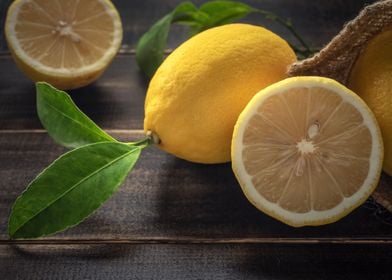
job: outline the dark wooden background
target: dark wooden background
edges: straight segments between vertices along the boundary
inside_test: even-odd
[[[21,74],[11,59],[1,29],[0,34],[0,279],[388,279],[392,279],[392,225],[379,217],[382,210],[376,211],[373,204],[364,205],[337,223],[320,227],[291,228],[266,216],[249,204],[243,195],[233,175],[229,164],[213,165],[194,164],[183,161],[154,148],[147,150],[120,190],[97,212],[77,227],[51,237],[35,240],[10,241],[6,230],[11,204],[38,173],[65,150],[53,143],[41,126],[36,116],[34,85]],[[151,24],[175,7],[181,1],[167,0],[118,0],[114,1],[123,19],[124,39],[121,51],[102,78],[90,86],[70,92],[77,105],[100,125],[115,137],[132,140],[142,138],[143,105],[148,81],[140,73],[135,63],[134,50],[137,40]],[[353,18],[364,5],[374,1],[345,0],[316,1],[298,0],[248,0],[248,4],[291,18],[298,31],[314,48],[322,47],[339,31],[345,22]],[[244,21],[264,25],[292,42],[293,38],[281,26],[257,16],[249,16]],[[186,29],[175,26],[169,40],[168,52],[186,38]],[[5,14],[11,0],[0,0],[0,22],[4,25]],[[198,4],[206,1],[193,1]]]

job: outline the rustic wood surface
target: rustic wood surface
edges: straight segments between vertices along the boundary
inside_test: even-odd
[[[142,129],[144,114],[144,101],[147,84],[146,78],[140,73],[133,55],[119,54],[114,60],[102,77],[95,83],[87,87],[71,91],[70,92],[73,99],[81,109],[104,129]],[[41,129],[42,127],[36,114],[35,99],[35,91],[34,84],[22,74],[8,54],[0,56],[0,69],[1,73],[0,90],[0,130],[6,130],[29,129]]]
[[[392,223],[382,210],[372,203],[365,204],[337,223],[320,227],[291,228],[264,215],[249,204],[243,195],[231,171],[230,164],[202,165],[183,161],[154,148],[146,150],[132,173],[118,192],[100,209],[80,225],[55,236],[33,240],[9,240],[6,229],[11,205],[31,180],[45,167],[66,150],[53,143],[44,131],[36,116],[34,86],[17,68],[10,57],[1,29],[0,37],[0,279],[392,279]],[[135,62],[134,50],[137,40],[151,24],[175,7],[181,1],[167,0],[115,0],[115,4],[121,13],[125,34],[121,51],[104,75],[93,85],[70,92],[74,100],[85,113],[114,136],[120,139],[134,140],[142,137],[143,105],[148,82],[140,73]],[[328,1],[251,0],[243,2],[291,18],[298,30],[313,47],[320,47],[331,39],[346,21],[352,19],[365,4],[375,1],[341,0]],[[288,39],[293,40],[284,29],[269,21],[251,15],[244,20],[264,25]],[[186,38],[186,30],[176,26],[169,40],[168,52]],[[0,21],[2,26],[10,0],[1,0],[0,5]],[[392,179],[384,174],[383,182],[392,185]],[[193,1],[198,4],[206,1]]]
[[[277,244],[272,246],[261,244],[232,244],[204,245],[196,244],[190,245],[158,244],[136,245],[124,245],[101,244],[97,245],[24,245],[0,247],[0,260],[2,267],[0,274],[5,279],[32,279],[42,280],[65,279],[90,279],[94,280],[125,279],[194,279],[234,280],[243,279],[249,280],[280,279],[312,280],[317,279],[333,280],[362,279],[390,280],[390,261],[392,257],[392,249],[382,245],[313,245]]]

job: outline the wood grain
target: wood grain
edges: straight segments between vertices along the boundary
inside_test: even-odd
[[[120,189],[101,209],[81,224],[74,228],[50,238],[50,240],[64,240],[91,239],[100,241],[120,239],[125,241],[144,242],[188,243],[193,241],[199,243],[230,242],[247,243],[271,243],[286,239],[293,244],[309,238],[307,243],[319,242],[345,242],[349,240],[364,242],[392,242],[391,226],[383,223],[368,209],[361,207],[339,222],[327,226],[317,227],[291,228],[261,213],[247,201],[232,173],[230,164],[210,165],[194,164],[178,159],[155,148],[148,148],[143,153],[134,170]],[[32,179],[44,168],[65,150],[57,145],[44,133],[4,133],[0,134],[0,189],[0,239],[4,241],[9,239],[6,233],[7,219],[12,204]],[[142,138],[141,132],[128,132],[124,133],[112,133],[116,138],[130,141]]]
[[[218,280],[257,279],[296,279],[300,280],[313,279],[335,280],[344,279],[369,279],[386,280],[391,278],[390,268],[392,256],[391,247],[375,245],[351,245],[347,246],[335,245],[310,245],[305,247],[297,245],[188,245],[160,244],[158,245],[58,245],[46,246],[38,245],[0,246],[0,277],[7,280],[20,279],[96,279],[210,279]]]
[[[119,129],[140,129],[143,127],[144,109],[144,101],[147,85],[145,78],[140,73],[133,55],[118,55],[102,77],[96,82],[89,86],[77,90],[69,91],[74,101],[81,109],[85,113],[99,125],[104,128]],[[35,96],[35,91],[34,84],[23,75],[18,69],[10,57],[6,56],[0,56],[0,130],[9,129],[37,129],[42,128],[36,113]]]
[[[3,27],[4,27],[5,23],[6,14],[10,3],[11,3],[11,0],[4,0],[0,1],[0,26]],[[4,35],[4,28],[0,28],[0,52],[8,51],[7,50],[7,46]]]

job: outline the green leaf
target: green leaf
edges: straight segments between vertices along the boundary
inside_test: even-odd
[[[156,70],[163,61],[164,54],[164,50],[166,46],[171,24],[174,18],[179,16],[184,13],[194,11],[197,9],[191,2],[184,2],[177,6],[174,11],[166,15],[158,21],[142,36],[138,42],[136,49],[136,59],[138,64],[140,68],[148,77],[152,77]]]
[[[210,20],[210,16],[207,14],[203,12],[199,11],[195,11],[193,12],[189,12],[173,19],[173,23],[177,23],[189,27],[191,32],[189,32],[189,35],[192,36],[196,34],[205,29],[205,27],[209,25]]]
[[[203,25],[209,22],[211,17],[207,14],[198,10],[193,10],[195,11],[190,11],[176,15],[173,19],[173,23],[177,23],[187,25]]]
[[[173,19],[180,17],[189,13],[193,13],[193,12],[197,11],[197,7],[191,2],[187,1],[180,3],[174,10],[172,13],[173,15]]]
[[[202,5],[199,10],[204,13],[208,14],[210,19],[208,25],[206,28],[225,24],[233,22],[240,19],[244,17],[250,13],[257,10],[241,2],[231,1],[218,0],[214,1],[208,2]]]
[[[117,190],[135,164],[141,152],[141,148],[113,142],[102,142],[88,145],[71,151],[60,157],[47,168],[32,182],[21,196],[16,200],[11,213],[8,230],[9,234],[12,238],[33,238],[52,234],[76,225],[90,215]]]
[[[82,146],[88,144],[107,141],[117,141],[100,128],[78,108],[67,93],[57,89],[45,82],[36,82],[37,100],[37,111],[41,122],[48,132],[49,135],[59,144],[69,148],[73,148]]]
[[[136,48],[136,59],[138,64],[140,68],[148,77],[152,77],[156,70],[163,61],[164,52],[171,23],[173,16],[172,14],[168,14],[161,19],[152,26],[147,33],[142,36],[139,41]]]
[[[204,4],[198,10],[193,12],[189,12],[179,18],[174,19],[173,22],[174,22],[190,26],[191,31],[191,36],[209,28],[233,22],[242,18],[252,12],[256,12],[257,10],[247,5],[240,2],[220,0],[215,1],[211,1]]]

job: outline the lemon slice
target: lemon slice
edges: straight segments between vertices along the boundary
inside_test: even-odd
[[[318,225],[330,223],[340,219],[365,201],[377,185],[381,171],[383,156],[383,145],[379,127],[372,112],[360,98],[348,89],[333,80],[320,77],[297,77],[284,80],[266,88],[255,95],[241,114],[236,124],[232,141],[232,168],[247,198],[261,211],[291,226]]]
[[[48,82],[61,89],[68,89],[80,87],[89,84],[100,76],[109,64],[119,49],[122,39],[122,27],[120,17],[112,3],[108,0],[55,0],[51,1],[43,0],[16,0],[11,5],[7,14],[5,29],[6,38],[12,55],[19,66],[34,82],[39,80]]]

